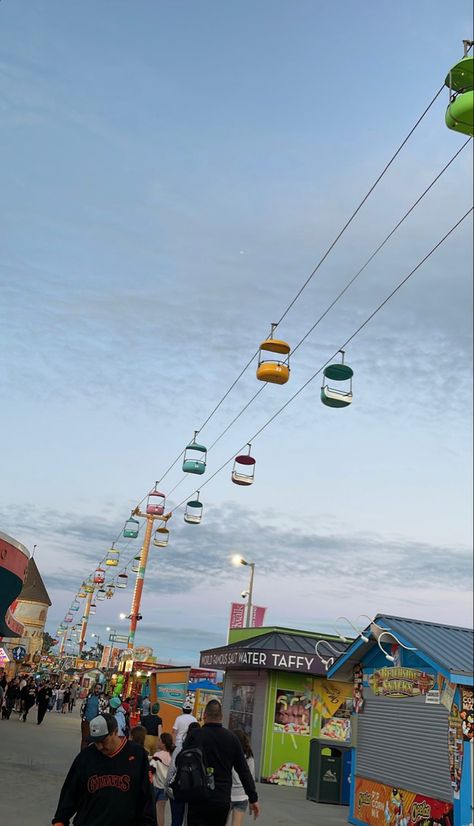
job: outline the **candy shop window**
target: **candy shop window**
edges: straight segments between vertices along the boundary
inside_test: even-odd
[[[303,691],[294,691],[285,689],[277,690],[276,699],[274,721],[274,731],[280,733],[296,734],[309,736],[311,731],[311,702]]]

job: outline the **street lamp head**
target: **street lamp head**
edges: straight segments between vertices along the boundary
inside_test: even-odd
[[[244,599],[248,597],[250,592],[247,590],[245,590],[241,592],[241,597],[244,598]]]
[[[238,566],[241,564],[245,564],[245,561],[244,561],[242,556],[238,554],[234,554],[231,559],[232,563],[236,566]]]
[[[120,613],[119,616],[120,619],[123,620],[127,618],[127,615],[124,613]]]

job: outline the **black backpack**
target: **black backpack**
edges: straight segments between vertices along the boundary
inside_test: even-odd
[[[172,790],[174,799],[181,802],[197,802],[209,800],[211,792],[214,788],[214,781],[213,770],[207,767],[202,749],[197,747],[182,749],[176,759],[176,773],[170,785]]]

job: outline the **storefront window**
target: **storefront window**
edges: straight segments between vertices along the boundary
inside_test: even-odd
[[[255,698],[256,683],[237,684],[232,685],[231,706],[229,716],[229,728],[232,730],[238,729],[243,730],[250,739],[252,735],[253,718]]]
[[[284,689],[277,689],[274,720],[274,731],[285,733],[305,735],[310,735],[311,713],[311,702],[307,697],[303,691],[296,691]]]

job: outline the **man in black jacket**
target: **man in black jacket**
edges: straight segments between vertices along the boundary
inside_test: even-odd
[[[230,808],[232,780],[232,768],[236,770],[249,800],[249,808],[256,820],[260,811],[254,780],[250,772],[239,741],[233,733],[223,727],[222,706],[218,700],[212,700],[207,703],[204,713],[204,726],[200,729],[194,728],[188,734],[183,745],[183,749],[195,747],[202,748],[208,769],[212,770],[215,787],[211,793],[209,801],[188,803],[187,826],[225,826]]]
[[[52,821],[57,826],[68,826],[75,813],[74,826],[156,826],[155,807],[150,786],[147,754],[141,746],[118,735],[117,722],[112,715],[104,713],[90,721],[90,740],[93,744],[81,751],[74,760],[62,788],[56,813]]]

